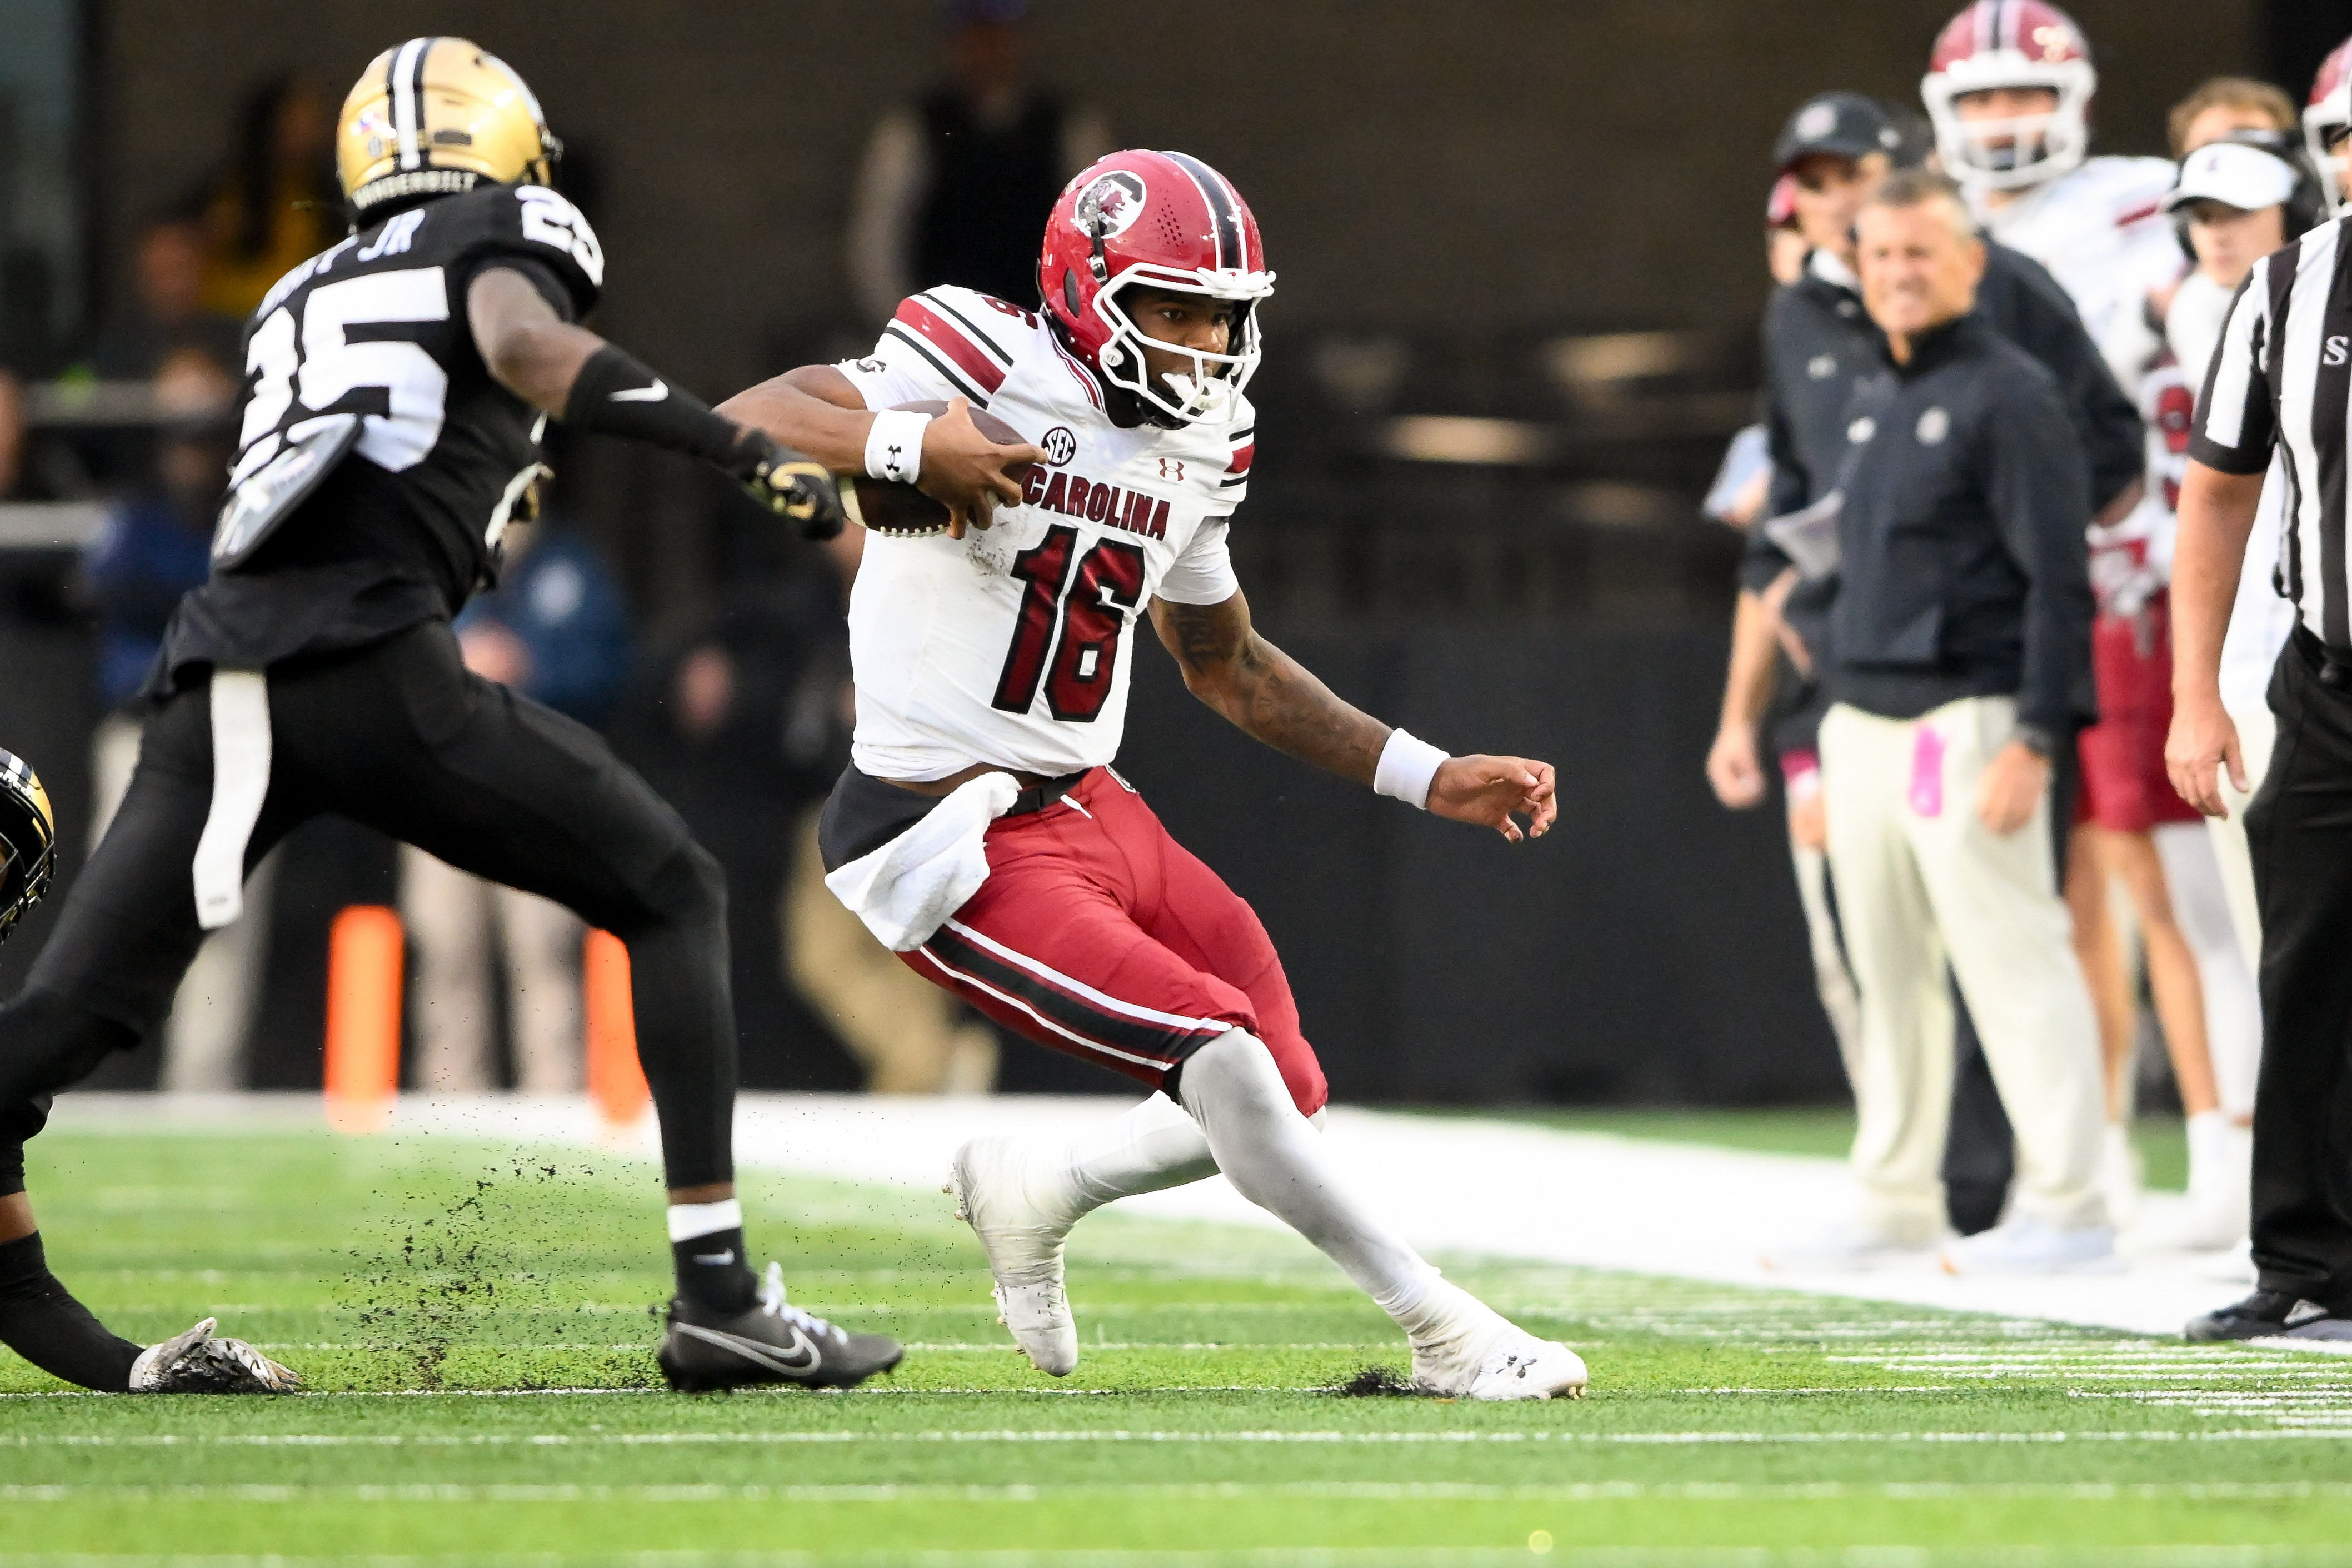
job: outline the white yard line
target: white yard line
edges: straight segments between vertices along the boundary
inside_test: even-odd
[[[1336,1106],[1326,1131],[1333,1160],[1410,1239],[1428,1251],[1522,1258],[2068,1322],[2171,1338],[2189,1316],[2243,1293],[2185,1257],[2133,1258],[2122,1274],[2030,1279],[1953,1278],[1928,1268],[1845,1276],[1790,1275],[1763,1268],[1758,1249],[1776,1239],[1813,1229],[1847,1208],[1851,1191],[1841,1162],[1559,1131],[1499,1120],[1415,1116]],[[919,1098],[761,1093],[741,1097],[734,1142],[743,1166],[936,1188],[958,1143],[978,1134],[1016,1135],[1059,1142],[1122,1111],[1126,1102],[1108,1097]],[[648,1156],[656,1149],[650,1116],[618,1136],[602,1127],[583,1099],[403,1097],[392,1125],[397,1133],[583,1147]],[[52,1124],[64,1130],[134,1131],[309,1129],[324,1125],[318,1098],[305,1095],[178,1096],[90,1093],[61,1097]],[[1278,1228],[1278,1222],[1215,1179],[1122,1203],[1130,1215]],[[1084,1253],[1083,1226],[1071,1246]]]

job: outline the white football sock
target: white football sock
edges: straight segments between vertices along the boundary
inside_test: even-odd
[[[2188,1193],[2194,1205],[2217,1212],[2241,1228],[2247,1223],[2250,1200],[2252,1137],[2248,1130],[2233,1124],[2227,1111],[2217,1110],[2186,1119],[2189,1162]]]
[[[2262,1045],[2262,1022],[2257,985],[2238,940],[2219,862],[2210,833],[2202,822],[2161,825],[2152,833],[2177,922],[2191,950],[2202,989],[2210,1054],[2221,1109],[2234,1117],[2251,1116]]]
[[[1269,1051],[1255,1037],[1235,1028],[1195,1052],[1183,1068],[1180,1085],[1184,1107],[1197,1121],[1218,1167],[1244,1197],[1278,1216],[1321,1250],[1415,1337],[1429,1331],[1416,1310],[1435,1294],[1452,1311],[1455,1296],[1470,1299],[1450,1287],[1433,1292],[1438,1274],[1413,1248],[1370,1215],[1330,1174],[1313,1126],[1300,1115]]]
[[[1155,1093],[1117,1119],[1071,1142],[1060,1162],[1063,1177],[1047,1201],[1072,1222],[1098,1207],[1125,1197],[1184,1184],[1215,1174],[1219,1169],[1200,1125],[1164,1093]]]

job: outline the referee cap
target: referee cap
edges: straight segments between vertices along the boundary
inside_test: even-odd
[[[2288,162],[2263,149],[2235,142],[2216,142],[2195,150],[2183,160],[2175,187],[2163,198],[2162,207],[2168,212],[2192,201],[2209,200],[2247,212],[2287,204],[2295,192],[2299,175]]]

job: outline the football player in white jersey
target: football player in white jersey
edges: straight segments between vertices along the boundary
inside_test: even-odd
[[[2098,863],[2129,891],[2139,920],[2150,984],[2188,1123],[2189,1206],[2175,1224],[2138,1239],[2200,1250],[2229,1248],[2243,1238],[2250,1215],[2251,1114],[2262,1027],[2252,967],[2237,936],[2219,842],[2171,788],[2162,752],[2172,713],[2168,587],[2178,493],[2185,469],[2194,402],[2216,331],[2200,331],[2210,300],[2230,299],[2253,261],[2318,222],[2323,215],[2315,183],[2296,165],[2293,105],[2267,85],[2225,79],[2206,84],[2174,111],[2186,155],[2165,205],[2198,268],[2176,288],[2151,292],[2141,310],[2119,313],[2106,350],[2113,363],[2130,366],[2147,428],[2148,483],[2139,507],[2115,526],[2092,528],[2092,580],[2101,605],[2093,637],[2101,719],[2079,742],[2092,841]],[[2102,1018],[2116,1068],[2127,1060],[2134,1010],[2120,963],[2114,963]],[[2195,344],[2184,361],[2172,342]]]
[[[2105,342],[2117,310],[2136,305],[2149,288],[2179,278],[2183,261],[2159,204],[2174,179],[2173,164],[2157,157],[2089,156],[2089,108],[2097,82],[2087,43],[2072,19],[2044,0],[1975,0],[1938,35],[1921,89],[1946,172],[1962,185],[1990,237],[2042,262],[2072,297],[2095,341]]]
[[[849,612],[857,712],[853,760],[820,825],[829,886],[914,969],[1028,1038],[1123,1072],[1160,1093],[1073,1148],[982,1139],[957,1152],[949,1185],[988,1254],[1004,1321],[1034,1365],[1060,1376],[1076,1364],[1077,1337],[1064,1288],[1063,1237],[1083,1215],[1114,1199],[1217,1173],[1320,1247],[1405,1330],[1421,1390],[1489,1400],[1581,1394],[1587,1371],[1573,1351],[1528,1333],[1446,1280],[1332,1177],[1317,1145],[1325,1084],[1270,941],[1249,908],[1170,836],[1111,764],[1123,726],[1137,622],[1148,613],[1194,694],[1258,740],[1412,804],[1518,840],[1545,832],[1555,817],[1553,769],[1518,757],[1452,756],[1354,710],[1255,630],[1225,545],[1230,516],[1246,492],[1255,445],[1245,385],[1261,356],[1257,309],[1273,289],[1254,216],[1221,174],[1184,153],[1128,151],[1097,162],[1066,186],[1049,218],[1039,268],[1043,311],[950,287],[908,298],[867,358],[792,372],[728,403],[732,416],[791,437],[834,468],[914,482],[932,416],[901,405],[969,400],[1034,442],[1034,470],[993,510],[919,536],[871,538]]]
[[[2352,37],[2347,37],[2324,59],[2314,80],[2303,119],[2306,150],[2314,168],[2331,184],[2328,190],[2333,216],[2340,217],[2352,213],[2352,140],[2347,140],[2347,130],[2352,128]]]

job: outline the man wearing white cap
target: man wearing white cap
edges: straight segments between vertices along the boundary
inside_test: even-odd
[[[2167,779],[2163,749],[2171,717],[2170,576],[2177,498],[2184,477],[2194,396],[2231,294],[2258,258],[2278,247],[2316,216],[2315,192],[2291,163],[2281,130],[2239,130],[2189,144],[2176,186],[2163,198],[2186,249],[2207,265],[2178,286],[2151,293],[2147,310],[2119,318],[2107,346],[2111,361],[2137,369],[2136,390],[2148,426],[2147,493],[2128,518],[2092,532],[2092,576],[2102,607],[2094,636],[2101,722],[2081,737],[2089,833],[2100,865],[2129,890],[2138,913],[2149,983],[2188,1121],[2189,1204],[2185,1211],[2139,1241],[2203,1250],[2231,1247],[2243,1237],[2248,1217],[2252,1109],[2261,1032],[2252,960],[2234,928],[2221,857],[2212,837]],[[2128,1063],[2130,1003],[2118,993],[2110,1063],[2113,1071]],[[2285,627],[2254,656],[2250,700],[2257,707]],[[2243,640],[2259,643],[2263,613],[2257,605],[2241,628]],[[2266,564],[2255,590],[2273,598]],[[2169,326],[2184,346],[2177,354],[2164,334]]]

